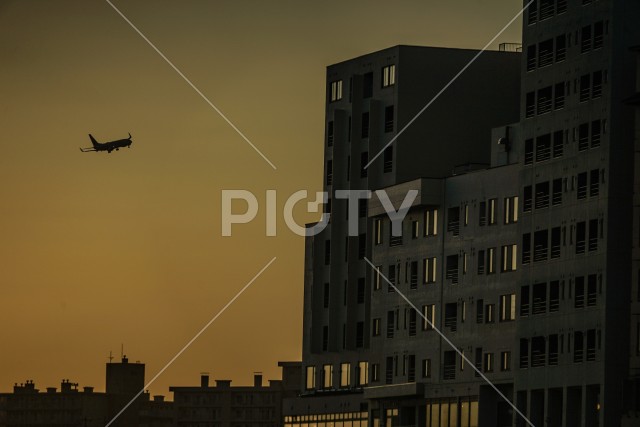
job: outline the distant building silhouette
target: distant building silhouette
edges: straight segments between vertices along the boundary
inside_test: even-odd
[[[268,386],[263,385],[263,379],[261,374],[254,374],[254,386],[232,386],[230,380],[216,380],[215,386],[209,385],[209,374],[202,374],[200,386],[180,387],[169,387],[174,394],[175,425],[180,427],[195,426],[238,427],[274,427],[282,425],[282,404],[283,398],[293,397],[297,395],[302,375],[302,367],[301,362],[278,362],[282,369],[282,380],[270,380]]]

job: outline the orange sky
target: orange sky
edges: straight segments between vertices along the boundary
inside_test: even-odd
[[[104,364],[111,349],[119,357],[121,342],[130,359],[146,362],[149,380],[205,323],[275,255],[278,260],[151,386],[151,393],[168,395],[168,385],[197,385],[200,371],[209,371],[213,378],[232,378],[236,384],[250,383],[253,371],[262,371],[268,379],[279,376],[278,360],[300,360],[303,276],[303,240],[287,230],[280,213],[278,237],[265,237],[264,202],[255,222],[234,228],[233,237],[221,238],[220,199],[221,189],[245,189],[255,192],[263,203],[265,189],[278,189],[279,205],[296,190],[321,191],[325,66],[397,44],[480,48],[517,13],[519,3],[508,0],[311,2],[305,1],[114,1],[115,5],[207,95],[278,168],[275,172],[104,1],[0,0],[0,391],[9,391],[14,383],[34,379],[37,387],[58,386],[62,378],[104,390]],[[133,135],[133,148],[111,153],[80,153],[78,147],[90,146],[89,131],[101,142]],[[518,20],[499,41],[519,42],[521,30]],[[295,216],[301,224],[316,218],[301,211]]]

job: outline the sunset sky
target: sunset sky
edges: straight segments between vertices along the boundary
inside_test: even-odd
[[[119,9],[278,167],[273,170],[104,0],[0,0],[0,392],[10,391],[14,383],[33,379],[37,387],[58,386],[62,377],[104,391],[104,365],[111,350],[119,359],[122,342],[129,359],[146,363],[147,381],[274,256],[278,259],[151,387],[151,393],[169,395],[168,385],[197,385],[201,371],[242,384],[250,383],[253,371],[262,371],[268,379],[279,377],[278,361],[301,359],[303,268],[303,239],[288,230],[278,209],[278,237],[265,237],[264,193],[268,189],[278,190],[279,206],[296,190],[321,191],[326,65],[399,44],[481,48],[519,11],[521,3],[510,0],[408,1],[206,1],[112,0]],[[246,189],[255,193],[262,205],[254,222],[233,228],[233,237],[221,237],[220,196],[222,189]],[[77,148],[90,146],[89,132],[101,142],[125,137],[131,132],[134,146],[111,153],[81,153]],[[505,32],[498,42],[520,42],[520,19]],[[300,224],[318,219],[301,205],[296,217]]]

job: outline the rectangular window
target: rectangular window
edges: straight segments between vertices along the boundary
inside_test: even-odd
[[[591,26],[589,25],[584,27],[583,27],[581,31],[581,53],[583,54],[588,52],[591,50],[592,42]]]
[[[516,294],[509,294],[505,295],[500,295],[500,322],[509,321],[514,321],[516,314]]]
[[[352,366],[348,363],[341,363],[340,368],[340,387],[344,388],[350,386],[351,378],[350,366]]]
[[[357,304],[361,304],[365,302],[365,279],[364,277],[360,277],[359,279],[358,277],[357,292]]]
[[[530,309],[530,297],[529,286],[523,286],[521,287],[520,310],[520,315],[521,317],[525,317],[529,315]]]
[[[536,140],[536,162],[538,162],[550,160],[551,156],[551,134],[545,134],[537,137]]]
[[[425,223],[424,234],[426,236],[433,236],[437,235],[438,225],[438,209],[429,209],[425,211],[424,218],[424,225]]]
[[[589,238],[588,245],[588,251],[596,251],[598,248],[598,219],[593,219],[589,220],[589,224],[588,237]]]
[[[502,246],[502,260],[501,267],[502,265],[501,272],[516,271],[517,249],[517,245],[514,244]]]
[[[588,74],[587,74],[580,77],[580,94],[579,98],[580,102],[584,102],[588,101],[590,97],[591,83],[590,75]]]
[[[600,174],[599,169],[595,169],[590,171],[589,184],[590,184],[589,191],[589,195],[590,197],[594,197],[598,196],[599,192],[599,184]]]
[[[360,321],[359,320],[356,324],[356,347],[361,349],[364,345],[364,322]]]
[[[598,98],[602,96],[603,76],[603,72],[601,71],[597,71],[593,73],[592,84],[592,99]]]
[[[497,224],[497,199],[493,198],[495,199],[492,199],[488,200],[488,223],[489,225],[493,225]]]
[[[384,67],[382,70],[382,87],[386,87],[391,86],[395,84],[396,74],[396,70],[395,65],[391,65]]]
[[[561,227],[555,227],[551,229],[551,239],[550,258],[553,259],[560,258],[561,252]]]
[[[533,45],[527,47],[527,71],[532,71],[536,69],[537,59],[537,47],[534,43]]]
[[[564,132],[561,130],[553,133],[553,149],[552,147],[553,154],[553,158],[557,158],[562,157],[563,153],[564,145]]]
[[[552,86],[548,86],[537,91],[537,114],[539,115],[549,113],[552,109]]]
[[[374,220],[374,243],[375,245],[379,245],[383,243],[383,219],[379,218],[378,218]]]
[[[426,331],[434,329],[435,323],[435,316],[436,312],[434,303],[429,305],[425,305],[422,307],[423,311],[423,325],[422,329]]]
[[[415,336],[416,334],[417,318],[417,311],[410,307],[409,312],[409,336]]]
[[[529,264],[531,261],[531,234],[529,233],[525,233],[524,235],[523,233],[522,244],[522,264]]]
[[[486,272],[487,274],[491,274],[495,273],[495,263],[496,253],[495,248],[488,248],[486,252],[487,254],[487,263]]]
[[[583,123],[579,125],[578,130],[578,150],[581,151],[588,149],[589,145],[589,123]]]
[[[460,228],[460,207],[453,207],[448,209],[447,216],[447,231],[452,233],[453,236],[458,236]]]
[[[487,304],[485,307],[485,323],[494,323],[495,321],[495,304]]]
[[[394,358],[390,356],[386,357],[385,370],[385,383],[388,384],[392,384],[393,382],[393,372]]]
[[[395,291],[392,285],[397,285],[396,276],[397,273],[399,277],[399,271],[396,271],[396,266],[395,264],[391,264],[388,268],[388,278],[390,283],[388,285],[388,290],[389,292],[393,292]]]
[[[560,282],[557,280],[549,282],[549,312],[556,312],[559,310],[560,298]]]
[[[328,308],[329,307],[330,297],[330,288],[329,283],[324,283],[323,300],[323,306],[324,308]]]
[[[423,258],[423,283],[436,283],[436,269],[437,264],[436,257],[429,258]]]
[[[492,372],[493,370],[493,354],[491,353],[485,353],[484,355],[484,359],[483,368],[484,372]]]
[[[552,182],[552,205],[557,206],[555,205],[560,205],[562,202],[562,180],[563,179],[559,178],[558,179],[554,179]]]
[[[315,366],[307,366],[306,369],[306,384],[305,389],[310,390],[315,389],[316,385],[316,370]]]
[[[503,371],[510,371],[511,369],[511,352],[509,351],[502,351],[500,355],[500,370]]]
[[[418,262],[416,261],[412,261],[410,265],[410,289],[417,289],[418,277]]]
[[[383,171],[384,173],[388,173],[393,171],[393,145],[392,145],[384,149],[383,156]]]
[[[537,283],[533,285],[532,293],[533,303],[532,314],[536,315],[545,313],[547,308],[547,283]]]
[[[327,127],[327,144],[330,148],[333,144],[334,140],[334,123],[333,121],[329,121]]]
[[[591,148],[595,148],[599,147],[601,142],[602,127],[602,123],[600,120],[596,120],[591,122]]]
[[[382,266],[376,266],[376,268],[374,274],[374,290],[379,290],[381,287],[381,280],[382,282],[381,272]]]
[[[328,160],[326,164],[326,184],[327,186],[331,186],[332,185],[333,171],[332,164],[332,160]]]
[[[549,39],[539,43],[538,52],[538,67],[544,67],[553,64],[554,52],[553,39]]]
[[[583,221],[576,224],[576,243],[575,248],[576,254],[581,254],[585,253],[586,243],[586,222]]]
[[[364,386],[368,384],[369,376],[369,363],[366,361],[359,361],[358,364],[358,386]]]
[[[323,388],[328,389],[332,387],[333,385],[333,366],[329,364],[325,364],[327,365],[323,365]]]
[[[526,139],[525,142],[524,163],[526,165],[530,165],[533,163],[534,155],[534,146],[533,139]]]
[[[485,252],[484,250],[480,250],[478,251],[477,264],[477,275],[481,275],[485,274]]]
[[[373,319],[372,328],[372,336],[380,336],[381,332],[381,319],[379,318],[375,318]]]
[[[523,212],[530,212],[532,209],[533,201],[532,203],[533,197],[533,195],[532,186],[528,185],[530,186],[525,186],[523,189]]]
[[[457,284],[458,282],[459,267],[458,266],[458,254],[453,254],[455,255],[450,255],[446,257],[446,264],[445,279],[451,280],[451,284]]]
[[[484,304],[483,299],[478,299],[476,302],[476,323],[484,323]]]
[[[538,262],[547,260],[548,256],[548,230],[541,230],[534,233],[534,252],[533,261]]]
[[[564,34],[556,37],[555,46],[555,61],[558,62],[564,61],[566,58],[566,37]]]
[[[365,139],[369,137],[369,112],[365,112],[363,113],[362,113],[361,134],[361,138]]]
[[[604,32],[604,25],[603,21],[599,21],[594,24],[593,33],[593,50],[597,49],[602,48],[603,44]]]
[[[363,98],[366,99],[371,98],[373,95],[373,72],[368,72],[363,75]]]
[[[557,110],[564,108],[565,104],[565,82],[561,82],[554,85],[554,109]]]
[[[422,362],[422,378],[430,378],[431,376],[431,359],[423,359]]]
[[[525,117],[528,118],[534,117],[535,113],[535,92],[530,92],[526,94],[526,100]]]
[[[390,106],[385,107],[384,120],[384,131],[388,133],[389,132],[393,132],[394,128],[394,106],[392,105],[388,105]]]
[[[387,312],[387,338],[393,338],[395,329],[395,312],[392,310]]]
[[[486,224],[486,217],[487,219],[486,213],[487,215],[486,208],[486,201],[485,203],[484,201],[479,203],[479,226],[485,226]]]
[[[371,381],[374,382],[378,382],[380,379],[380,364],[376,363],[374,364],[372,364]]]
[[[412,220],[411,224],[412,234],[412,238],[414,239],[419,237],[419,233],[420,229],[419,225],[419,221],[415,220]]]
[[[360,161],[360,177],[365,179],[368,175],[368,168],[367,170],[366,166],[368,163],[368,152],[361,152]],[[362,200],[364,199],[359,199]]]
[[[510,197],[506,197],[504,200],[504,223],[507,224],[516,223],[518,220],[518,196],[514,196]]]
[[[342,99],[343,85],[343,84],[342,80],[339,80],[331,82],[330,87],[330,98],[331,102],[334,102],[339,100]]]

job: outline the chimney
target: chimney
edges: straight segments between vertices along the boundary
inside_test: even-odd
[[[46,390],[47,393],[51,394],[55,394],[57,390],[57,388],[55,387],[47,387]]]
[[[231,384],[231,380],[216,380],[216,387],[219,388],[229,388]]]
[[[262,387],[262,374],[260,373],[254,373],[254,387]]]
[[[202,388],[206,388],[209,387],[209,375],[205,373],[201,374],[201,386]]]
[[[153,397],[153,401],[156,402],[164,402],[164,395],[154,395]]]

